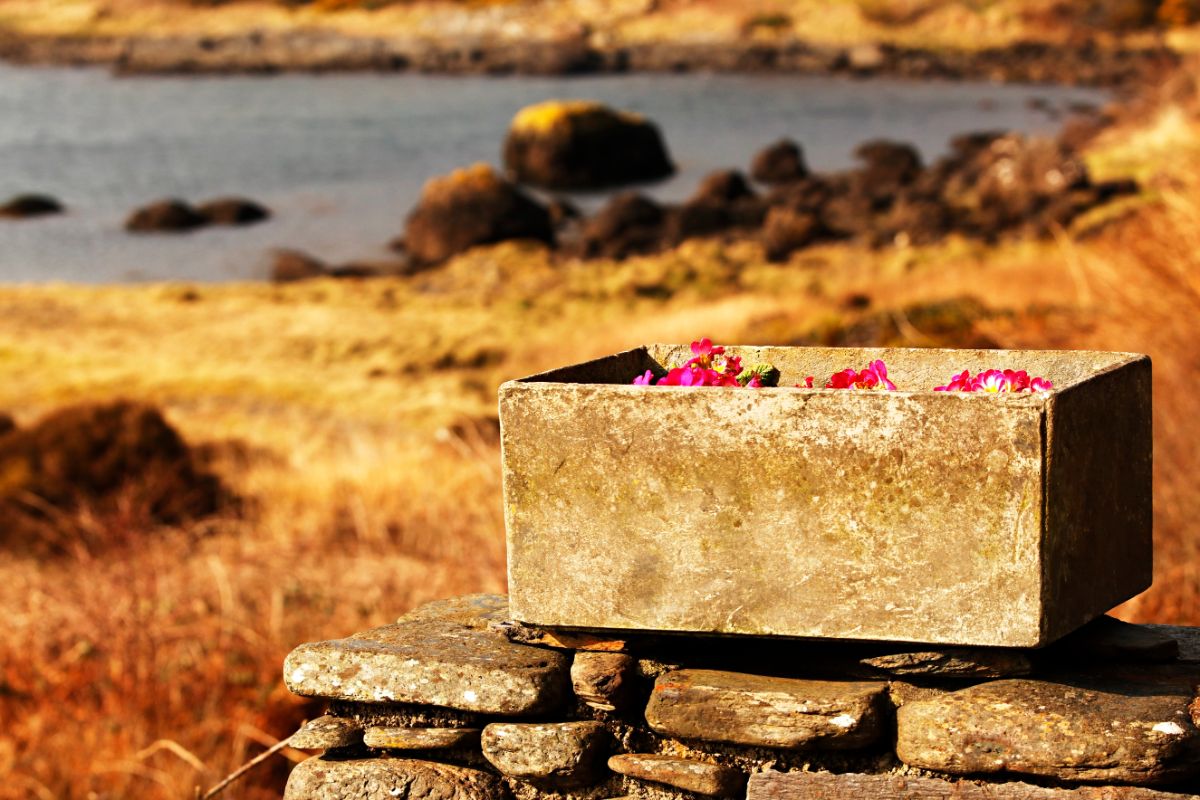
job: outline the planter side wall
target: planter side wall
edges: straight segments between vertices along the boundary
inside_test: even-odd
[[[641,387],[519,382],[504,385],[500,397],[511,613],[522,622],[550,626],[921,641],[935,643],[1032,646],[1041,640],[1044,399],[1032,397],[988,398],[925,394],[806,393],[791,391],[649,390]]]
[[[1044,571],[1045,640],[1050,642],[1149,587],[1152,579],[1152,396],[1150,359],[1143,357],[1127,365],[1103,373],[1052,398],[1047,435],[1047,518]]]

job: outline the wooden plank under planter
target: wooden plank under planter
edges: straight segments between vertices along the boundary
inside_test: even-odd
[[[504,384],[499,391],[511,614],[520,621],[548,627],[864,639],[951,644],[1035,647],[1051,642],[1148,587],[1151,580],[1151,374],[1149,358],[1135,354],[1070,351],[988,351],[901,349],[733,347],[747,365],[767,361],[782,370],[781,387],[883,358],[900,392],[630,386],[633,377],[689,358],[687,346],[655,345]],[[1019,368],[1053,381],[1053,392],[1004,394],[932,392],[958,371]]]

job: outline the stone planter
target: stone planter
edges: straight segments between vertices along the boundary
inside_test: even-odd
[[[1030,647],[1051,642],[1148,587],[1151,581],[1151,368],[1144,355],[1099,352],[729,347],[748,363],[771,362],[782,371],[781,387],[882,358],[902,392],[632,387],[634,376],[689,357],[686,346],[654,345],[504,384],[499,391],[511,614],[520,621],[547,627],[786,636]],[[932,392],[956,371],[1024,367],[1054,382],[1053,393],[1001,395]]]

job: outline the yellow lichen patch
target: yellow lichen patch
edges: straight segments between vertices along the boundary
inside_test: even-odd
[[[599,128],[610,127],[616,124],[641,124],[645,119],[637,114],[612,109],[596,101],[580,100],[552,100],[529,106],[521,110],[513,119],[511,128],[514,132],[535,134],[544,133],[558,126],[567,125],[588,128]]]

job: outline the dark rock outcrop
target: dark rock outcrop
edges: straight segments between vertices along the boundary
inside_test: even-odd
[[[672,174],[674,169],[657,126],[640,115],[615,110],[598,103],[586,101],[550,101],[522,109],[513,120],[504,145],[504,160],[507,173],[516,181],[554,189],[590,189],[656,180]]]
[[[0,218],[23,219],[59,214],[64,211],[63,205],[56,199],[50,196],[42,194],[19,194],[0,204]]]
[[[663,247],[664,227],[667,217],[665,209],[653,200],[634,192],[627,192],[616,196],[584,225],[579,245],[582,256],[592,258],[622,258],[636,254],[653,252]]]
[[[430,180],[425,186],[418,204],[408,216],[404,236],[405,246],[411,258],[418,264],[437,264],[474,246],[515,239],[530,239],[552,244],[554,240],[552,220],[546,208],[500,176],[488,165],[479,164]]]
[[[758,182],[770,185],[788,183],[801,180],[809,175],[800,146],[790,139],[784,139],[770,145],[755,155],[751,165],[751,177]]]

